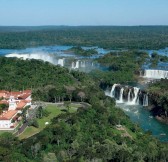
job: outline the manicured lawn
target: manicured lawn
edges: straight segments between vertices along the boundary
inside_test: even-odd
[[[62,113],[66,113],[65,112],[60,110],[65,109],[66,109],[66,108],[62,106],[63,107],[57,107],[56,105],[52,104],[48,104],[46,108],[48,112],[50,112],[49,116],[48,117],[44,117],[41,119],[37,119],[39,126],[39,128],[34,128],[36,127],[31,126],[27,128],[26,129],[20,136],[19,134],[19,139],[22,139],[27,138],[39,132],[45,128],[46,127],[45,123],[48,122],[50,123],[51,119],[57,116]],[[76,105],[71,105],[70,111],[71,113],[76,111],[77,107]]]
[[[57,107],[53,105],[48,105],[46,109],[47,109],[48,113],[49,111],[50,113],[48,117],[43,117],[42,119],[38,119],[39,127],[39,131],[45,128],[46,124],[45,126],[45,122],[50,122],[52,118],[56,117],[57,116],[61,113],[63,112]]]
[[[0,130],[0,135],[6,132],[14,133],[12,132],[14,131],[8,131],[2,130],[1,132]]]
[[[33,135],[34,134],[38,133],[40,130],[41,129],[38,129],[32,126],[28,127],[27,127],[25,131],[20,135],[19,134],[19,139],[24,139],[29,137]]]

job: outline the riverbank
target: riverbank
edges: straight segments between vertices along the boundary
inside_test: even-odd
[[[159,121],[168,125],[168,118],[167,118],[163,116],[156,116],[155,118]]]

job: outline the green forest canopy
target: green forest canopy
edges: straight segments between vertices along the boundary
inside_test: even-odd
[[[6,49],[15,48],[24,48],[36,46],[47,45],[58,45],[93,46],[97,46],[105,48],[114,49],[157,49],[164,48],[168,46],[168,26],[134,26],[130,27],[124,26],[79,26],[75,27],[67,26],[43,26],[39,27],[0,27],[0,48],[8,48]]]

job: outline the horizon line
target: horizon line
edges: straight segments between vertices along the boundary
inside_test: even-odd
[[[147,25],[0,25],[0,27],[143,27],[141,26],[145,27],[146,26],[146,27],[151,26],[168,26],[168,24],[166,25],[149,25],[151,24]]]

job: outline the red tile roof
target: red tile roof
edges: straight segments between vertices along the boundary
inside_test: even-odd
[[[0,98],[1,98],[4,97],[2,98],[6,97],[6,96],[9,92],[4,90],[0,90]]]
[[[13,92],[13,91],[11,92],[3,90],[0,90],[0,97],[4,97],[6,99],[1,100],[0,103],[1,104],[5,104],[9,105],[9,99],[11,96],[15,96],[13,97],[17,100],[15,101],[17,105],[16,108],[16,110],[11,110],[4,113],[0,115],[0,120],[9,120],[15,116],[17,114],[18,110],[22,110],[26,105],[26,104],[31,102],[31,98],[30,100],[25,100],[30,96],[31,96],[32,91],[30,90],[21,91],[19,92],[20,91],[16,92],[17,91]]]
[[[20,110],[22,109],[26,106],[27,102],[23,101],[21,101],[17,104],[17,108],[15,109]]]
[[[23,94],[19,96],[18,95],[18,99],[24,99],[28,98],[31,94],[26,93],[24,94]]]
[[[19,111],[15,110],[9,110],[11,111],[7,111],[7,112],[0,115],[0,120],[9,120],[13,118],[17,113]]]
[[[1,90],[0,89],[0,93],[7,93],[9,91]]]
[[[9,105],[9,102],[6,100],[2,100],[1,99],[0,104],[5,104]]]
[[[25,90],[22,92],[31,94],[33,92],[30,90]]]
[[[19,98],[17,97],[23,93],[21,92],[10,92],[7,94],[7,98],[10,98],[10,96],[14,96],[14,98]]]
[[[23,100],[27,103],[29,103],[33,100]]]
[[[31,95],[32,91],[31,90],[17,91],[11,91],[11,92],[3,90],[0,90],[0,97],[9,98],[11,97],[9,96],[14,96],[15,99],[19,97],[19,98],[24,99],[25,99]]]

